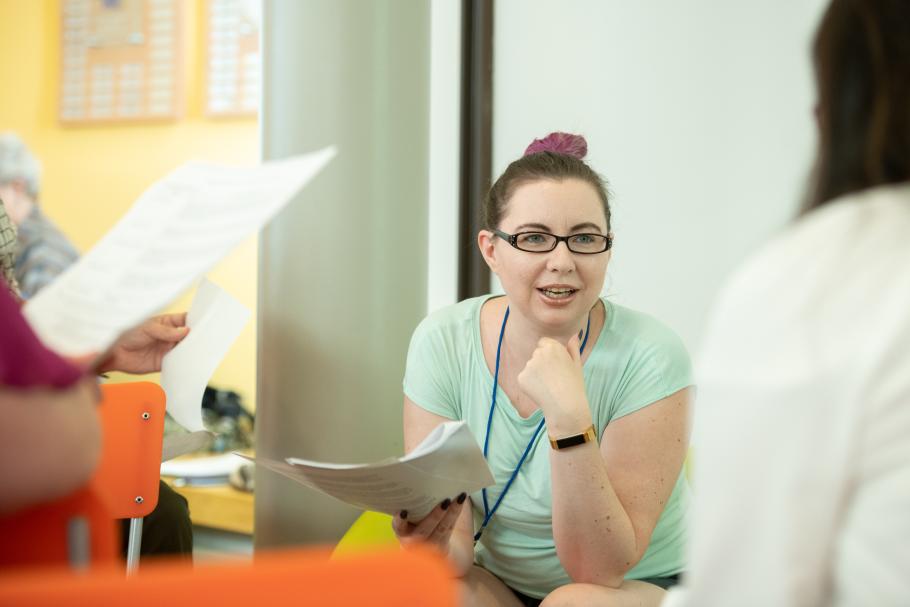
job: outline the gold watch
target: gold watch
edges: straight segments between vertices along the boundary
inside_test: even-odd
[[[548,437],[552,448],[556,450],[566,449],[571,447],[594,441],[596,442],[597,435],[593,424],[582,433],[559,438]]]

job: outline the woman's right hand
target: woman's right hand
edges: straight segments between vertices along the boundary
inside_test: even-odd
[[[417,543],[428,544],[434,546],[444,554],[448,554],[450,539],[457,520],[461,512],[466,499],[466,493],[462,493],[454,499],[447,499],[435,507],[426,517],[418,521],[409,521],[407,511],[402,511],[392,519],[392,527],[400,543],[404,547]]]

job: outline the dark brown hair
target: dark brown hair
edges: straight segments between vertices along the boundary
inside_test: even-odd
[[[587,146],[583,136],[560,133],[552,133],[545,138],[534,141],[527,149],[524,156],[512,162],[491,187],[483,205],[483,220],[485,229],[497,228],[511,197],[519,186],[529,182],[543,179],[558,181],[573,178],[581,180],[591,185],[597,193],[603,205],[608,232],[610,231],[611,219],[607,186],[605,180],[586,164],[583,159],[587,151]]]
[[[875,186],[910,180],[910,2],[906,0],[833,0],[824,15],[814,42],[813,55],[818,93],[818,116],[819,148],[809,195],[803,208],[805,213],[843,195]]]

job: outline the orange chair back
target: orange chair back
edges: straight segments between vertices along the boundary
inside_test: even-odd
[[[35,506],[0,518],[0,569],[38,566],[69,565],[78,568],[117,561],[119,554],[119,528],[113,519],[143,517],[154,509],[158,500],[159,476],[165,408],[165,394],[158,385],[147,382],[102,385],[102,401],[99,406],[103,435],[101,461],[93,478],[85,488],[59,500]]]
[[[147,516],[157,506],[166,398],[163,390],[159,385],[149,382],[133,382],[129,383],[102,385],[102,400],[99,406],[103,436],[101,461],[90,484],[96,493],[101,496],[113,518],[137,518]]]
[[[453,607],[458,604],[458,589],[450,567],[440,555],[427,549],[396,550],[375,552],[329,561],[329,552],[308,550],[257,554],[253,564],[229,563],[211,564],[194,568],[183,563],[152,563],[140,569],[136,576],[126,577],[121,569],[108,569],[81,576],[66,572],[23,574],[15,576],[0,576],[0,604],[21,607],[54,607],[71,604],[90,605],[128,605],[132,607],[159,607],[163,605],[217,605],[221,607],[248,607],[252,605],[286,606],[313,605],[328,607],[346,607],[354,605],[369,605],[375,607]]]
[[[79,569],[92,565],[113,561],[119,556],[119,538],[118,529],[101,499],[87,487],[69,496],[52,502],[31,507],[8,516],[0,517],[0,537],[3,548],[0,552],[0,571],[17,568],[56,565],[69,565]]]

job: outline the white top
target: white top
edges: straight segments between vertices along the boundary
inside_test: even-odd
[[[697,369],[698,443],[695,448],[689,575],[683,587],[670,593],[663,607],[866,605],[881,607],[910,605],[910,185],[878,188],[844,198],[810,214],[769,245],[737,272],[720,297]]]

